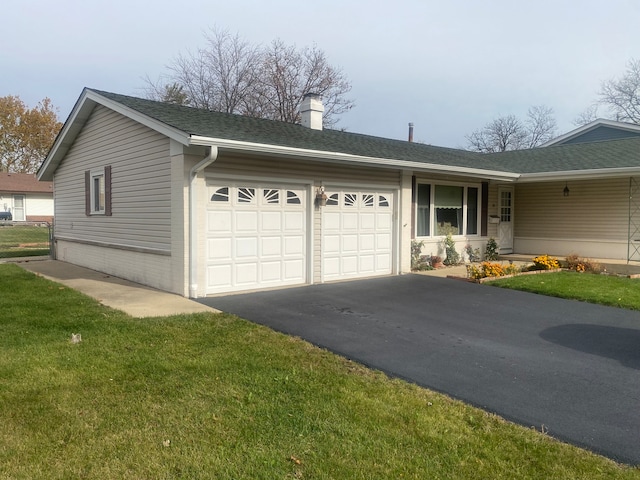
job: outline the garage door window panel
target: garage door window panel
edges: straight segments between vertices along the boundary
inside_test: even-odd
[[[366,194],[362,196],[362,204],[364,207],[368,207],[373,208],[374,206],[374,198],[375,198],[373,194]]]
[[[301,205],[301,202],[300,197],[296,192],[292,191],[287,191],[287,204],[290,205]]]
[[[338,206],[339,204],[339,195],[338,193],[334,193],[334,194],[329,195],[327,201],[326,206]]]
[[[256,204],[256,188],[250,188],[242,187],[237,189],[237,200],[238,204]]]
[[[275,189],[264,189],[263,192],[263,200],[265,204],[272,205],[276,205],[280,204],[280,191]]]
[[[354,193],[345,193],[344,196],[344,206],[347,207],[356,207],[358,203],[357,198],[358,200],[358,195]]]
[[[228,203],[229,201],[229,187],[220,187],[222,188],[217,188],[211,197],[211,201],[213,202],[220,203]]]

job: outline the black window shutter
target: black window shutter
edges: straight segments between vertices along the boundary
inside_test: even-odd
[[[416,238],[416,224],[417,218],[416,214],[417,204],[417,179],[415,175],[412,178],[411,208],[411,238],[414,239]]]
[[[481,199],[481,236],[487,236],[488,228],[488,195],[489,197],[488,186],[489,188],[488,182],[482,182]]]

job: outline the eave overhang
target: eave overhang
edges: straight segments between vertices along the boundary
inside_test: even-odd
[[[511,182],[515,181],[521,176],[515,173],[457,166],[383,158],[356,155],[338,152],[333,152],[248,142],[193,135],[190,138],[190,145],[199,146],[216,146],[221,150],[252,153],[257,154],[284,156],[299,159],[346,164],[356,164],[364,166],[373,166],[381,168],[412,170],[416,172],[454,174],[476,177],[484,179]]]
[[[552,172],[524,173],[520,177],[517,183],[528,183],[550,181],[583,180],[587,180],[607,178],[622,178],[636,176],[640,176],[640,167],[621,167],[619,168],[608,168],[580,170],[572,170]]]

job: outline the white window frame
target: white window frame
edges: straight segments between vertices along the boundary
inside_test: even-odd
[[[99,169],[92,169],[90,172],[90,213],[93,215],[106,215],[106,179],[104,167]],[[97,182],[99,191],[96,191],[96,182]]]
[[[479,237],[481,230],[481,222],[482,200],[481,196],[482,188],[482,183],[464,183],[417,179],[416,182],[416,206],[414,216],[414,224],[416,228],[415,234],[417,239],[444,238],[446,235],[435,235],[436,228],[435,213],[435,193],[437,185],[446,186],[453,186],[463,188],[463,204],[462,233],[453,235],[455,237]],[[419,211],[417,191],[419,185],[430,185],[429,212],[429,229],[430,235],[419,235],[417,230],[418,222],[418,211]],[[476,228],[477,232],[470,234],[467,232],[468,220],[468,192],[469,188],[477,188]]]

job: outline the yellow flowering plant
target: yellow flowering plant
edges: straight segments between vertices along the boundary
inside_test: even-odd
[[[533,258],[533,262],[537,270],[547,270],[560,268],[560,264],[556,258],[545,254],[546,255],[541,255]]]
[[[478,265],[474,264],[467,267],[467,274],[468,278],[477,280],[488,277],[498,277],[520,273],[520,269],[516,265],[510,264],[505,266],[498,263],[494,263],[485,261]]]

